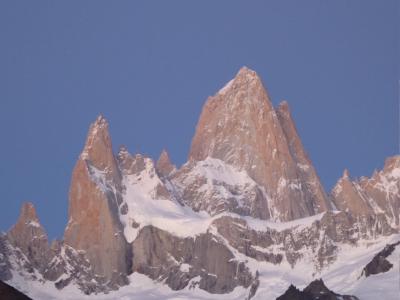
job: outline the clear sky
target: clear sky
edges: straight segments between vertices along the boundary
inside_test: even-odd
[[[233,77],[241,66],[245,65],[257,71],[267,87],[275,105],[283,99],[288,101],[304,144],[326,188],[330,190],[345,168],[354,176],[371,175],[374,169],[383,167],[384,158],[398,153],[399,119],[398,91],[399,67],[399,9],[397,0],[275,1],[123,1],[4,1],[0,2],[0,169],[0,230],[6,230],[16,221],[21,203],[29,199],[35,204],[40,218],[51,238],[61,237],[67,220],[69,182],[74,165],[84,143],[89,124],[102,112],[109,121],[114,148],[124,143],[132,152],[142,152],[156,159],[163,147],[167,148],[174,162],[179,165],[185,162],[198,117],[205,100]]]

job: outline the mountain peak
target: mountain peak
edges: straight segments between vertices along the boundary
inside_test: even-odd
[[[100,170],[106,170],[110,171],[115,174],[118,174],[112,148],[111,137],[109,131],[109,125],[107,120],[103,115],[99,115],[96,119],[90,126],[87,136],[84,148],[80,156],[80,159],[89,161],[95,167]]]
[[[156,169],[158,173],[162,176],[168,176],[171,172],[175,170],[176,168],[172,163],[169,156],[168,151],[167,153],[166,149],[163,149],[158,160],[156,164]]]
[[[28,226],[41,227],[34,205],[30,202],[24,202],[21,207],[20,212],[20,214],[17,223],[14,227],[15,228],[22,228]]]
[[[278,106],[278,110],[282,111],[283,112],[290,112],[290,110],[289,103],[285,100],[284,100],[280,102]]]
[[[208,157],[218,159],[248,173],[253,180],[265,188],[269,194],[269,198],[277,203],[270,203],[274,207],[281,207],[283,213],[277,213],[276,217],[283,221],[306,216],[325,211],[327,207],[325,193],[313,168],[302,146],[289,111],[287,103],[283,102],[281,106],[282,114],[274,109],[267,92],[256,72],[244,66],[231,81],[213,97],[209,97],[203,108],[192,143],[189,159],[193,161],[202,161]],[[308,185],[304,184],[304,190],[296,189],[289,183],[316,181],[315,188],[306,191]],[[304,176],[299,174],[299,165],[308,172],[302,171]],[[299,197],[301,201],[293,201]]]
[[[34,205],[30,202],[24,202],[21,208],[20,218],[21,218],[28,221],[38,221],[38,219]]]
[[[246,66],[242,66],[239,70],[236,76],[237,77],[244,77],[253,78],[257,77],[258,78],[257,72],[251,69]]]
[[[95,123],[98,126],[102,126],[107,125],[108,127],[108,122],[103,114],[100,113],[97,117]]]
[[[343,174],[341,178],[347,180],[351,179],[350,178],[350,174],[348,169],[346,167],[343,172]]]
[[[389,157],[385,160],[384,169],[385,171],[390,170],[397,169],[395,168],[400,168],[400,155],[398,155]]]
[[[47,256],[48,246],[47,235],[37,216],[34,206],[31,202],[24,202],[21,208],[20,215],[16,223],[9,231],[7,235],[12,245],[17,247],[21,249],[26,256],[34,261],[44,261]],[[34,241],[34,244],[31,242]]]
[[[256,87],[261,88],[262,91],[266,93],[264,86],[263,88],[262,80],[254,70],[252,70],[245,66],[243,66],[238,72],[233,79],[228,82],[225,86],[218,91],[217,95],[225,96],[227,94],[234,94],[243,90],[249,89],[253,89]],[[231,98],[233,97],[228,97]]]
[[[119,148],[117,155],[118,156],[116,156],[119,161],[123,161],[125,159],[129,156],[130,156],[129,150],[128,150],[127,146],[123,145],[120,145]]]
[[[230,81],[214,96],[208,98],[204,106],[197,126],[195,135],[193,139],[189,158],[196,160],[203,160],[208,156],[225,160],[228,156],[232,156],[227,152],[243,152],[246,145],[258,143],[255,136],[251,136],[250,133],[255,133],[259,128],[260,123],[265,123],[264,119],[269,118],[274,116],[275,120],[268,120],[268,123],[274,122],[278,122],[275,113],[268,115],[268,112],[273,112],[274,110],[267,93],[260,79],[255,72],[245,67],[240,69],[235,78]],[[221,143],[216,143],[216,140],[232,140],[229,146]],[[239,141],[239,137],[245,140]]]

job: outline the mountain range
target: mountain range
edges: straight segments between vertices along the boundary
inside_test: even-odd
[[[50,242],[32,203],[24,203],[17,223],[8,231],[0,234],[0,279],[35,299],[274,299],[281,296],[292,284],[303,288],[316,279],[323,278],[326,285],[333,290],[329,299],[340,299],[340,294],[348,294],[361,299],[376,299],[380,294],[385,299],[398,299],[399,240],[400,190],[400,155],[387,158],[383,168],[370,176],[353,180],[346,169],[331,192],[325,191],[314,167],[303,146],[286,100],[274,108],[266,89],[256,72],[244,66],[229,83],[206,101],[200,116],[186,163],[178,168],[171,162],[167,151],[163,150],[157,162],[141,153],[131,153],[124,145],[114,154],[107,120],[100,114],[90,127],[85,144],[73,170],[69,193],[68,223],[61,239]],[[387,244],[392,244],[391,252],[380,260],[379,255]]]

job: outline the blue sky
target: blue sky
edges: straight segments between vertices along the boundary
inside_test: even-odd
[[[6,230],[16,221],[21,203],[27,200],[34,202],[41,220],[52,238],[61,237],[67,220],[69,182],[74,164],[83,146],[89,124],[102,112],[109,121],[114,147],[124,143],[132,152],[141,152],[156,158],[164,147],[168,149],[174,162],[179,165],[185,161],[198,117],[205,100],[233,77],[241,66],[245,65],[259,72],[276,106],[283,99],[288,101],[304,144],[325,186],[329,191],[347,166],[352,176],[370,175],[375,168],[381,168],[385,158],[398,153],[399,119],[398,93],[399,65],[399,6],[396,0],[282,1],[117,1],[0,1],[0,113],[1,157],[0,180],[1,195],[0,230]]]

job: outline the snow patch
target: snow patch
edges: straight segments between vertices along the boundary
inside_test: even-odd
[[[227,94],[226,93],[231,87],[233,85],[234,79],[233,79],[229,81],[223,88],[218,91],[218,94],[223,95]]]

